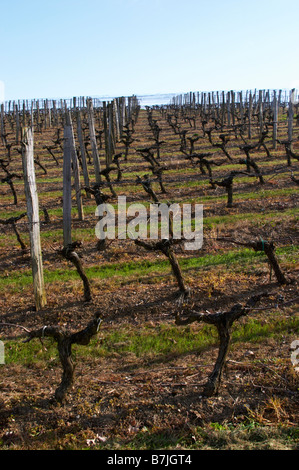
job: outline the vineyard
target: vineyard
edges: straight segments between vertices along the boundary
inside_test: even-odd
[[[1,269],[0,338],[4,346],[5,359],[0,366],[0,449],[298,449],[299,386],[293,342],[299,340],[298,295],[299,110],[296,91],[257,90],[244,92],[191,93],[175,96],[169,104],[141,107],[137,96],[116,98],[108,102],[82,97],[65,100],[37,100],[2,103],[1,109],[0,176],[0,265]],[[199,250],[185,250],[184,238],[177,240],[171,235],[154,240],[138,236],[141,228],[128,206],[139,203],[149,213],[151,205],[189,205],[194,213],[196,204],[203,207],[203,243]],[[118,202],[122,196],[128,210],[126,222],[135,233],[134,237],[118,232],[115,237],[99,239],[95,231],[101,217],[96,207],[106,203],[120,218]]]

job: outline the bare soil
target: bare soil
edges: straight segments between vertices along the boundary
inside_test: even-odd
[[[208,399],[202,396],[203,386],[212,370],[217,354],[217,344],[203,351],[165,356],[148,355],[140,357],[123,349],[121,344],[115,344],[113,353],[106,357],[81,358],[76,362],[75,384],[63,406],[54,400],[54,392],[61,379],[60,362],[44,363],[43,354],[46,343],[40,345],[39,363],[22,365],[13,363],[1,365],[0,392],[0,449],[69,449],[92,448],[118,449],[133,448],[159,449],[298,449],[299,377],[291,362],[291,342],[298,338],[298,331],[285,330],[277,335],[253,341],[232,343],[219,394]],[[47,285],[47,306],[40,312],[35,311],[31,285],[4,289],[0,301],[0,321],[19,326],[1,329],[1,338],[5,341],[26,337],[20,326],[33,329],[56,324],[74,331],[84,328],[98,311],[104,320],[95,347],[100,347],[102,338],[111,331],[126,327],[129,335],[142,327],[151,328],[159,334],[159,325],[174,324],[174,314],[180,309],[185,313],[193,309],[200,312],[226,310],[236,303],[245,301],[256,293],[267,292],[269,296],[252,315],[264,325],[279,319],[284,323],[298,315],[298,304],[289,302],[298,297],[298,258],[290,262],[282,262],[282,267],[292,280],[291,284],[280,286],[273,275],[270,280],[268,262],[235,270],[233,266],[215,266],[183,272],[193,293],[182,308],[176,301],[177,285],[170,272],[128,277],[115,277],[91,280],[93,297],[91,302],[84,302],[82,284],[79,278]],[[298,219],[293,215],[286,216],[286,211],[298,207],[298,191],[288,173],[278,177],[274,171],[283,165],[270,166],[263,188],[255,181],[235,184],[234,208],[227,209],[225,198],[214,201],[214,197],[226,195],[223,189],[211,189],[208,183],[197,187],[187,185],[191,180],[204,181],[204,176],[179,173],[165,176],[166,195],[161,195],[161,201],[196,200],[200,197],[212,196],[204,205],[204,217],[242,215],[234,224],[220,224],[206,230],[204,246],[200,256],[226,253],[237,247],[216,241],[216,233],[238,239],[274,239],[277,247],[296,245],[298,238]],[[157,255],[137,248],[132,240],[112,242],[104,252],[97,251],[95,238],[86,234],[80,254],[85,268],[125,262],[157,259]],[[1,276],[9,278],[13,273],[31,268],[29,250],[22,253],[9,227],[0,225],[2,240],[9,236],[7,243],[0,245]],[[62,229],[61,215],[50,215],[51,223],[41,225],[41,232],[52,232],[51,237],[43,239],[43,260],[45,269],[75,269],[58,255],[63,236],[55,235],[55,230]],[[179,146],[166,122],[160,118],[166,143],[161,153],[163,162],[170,169],[191,168],[179,151]],[[39,179],[61,177],[62,171],[41,146],[53,137],[54,129],[36,135],[41,160],[47,162],[48,176],[37,170]],[[51,194],[62,189],[61,182],[38,183],[42,205],[49,210],[62,207],[60,198]],[[11,194],[6,184],[0,186],[0,212],[27,211],[22,186],[17,186],[19,205],[13,207]],[[145,111],[141,111],[135,131],[139,147],[152,141]],[[147,166],[133,148],[125,167],[129,173],[146,170]],[[126,194],[129,201],[149,201],[142,188],[126,193],[126,185],[115,186],[118,195]],[[94,214],[88,213],[83,222],[74,217],[73,229],[93,228],[95,224]],[[253,191],[261,195],[255,199],[237,197]],[[20,170],[19,154],[12,152],[16,171]],[[258,162],[269,161],[261,149],[256,156]],[[26,225],[19,221],[20,232],[26,239]],[[192,256],[177,248],[178,259]],[[275,195],[275,190],[291,189],[289,193]],[[84,198],[85,207],[94,205],[94,201]],[[278,309],[272,308],[280,297],[283,303]],[[257,214],[256,224],[245,214]],[[190,328],[200,331],[200,324],[192,324]],[[237,160],[238,150],[233,147],[232,154]],[[294,161],[292,169],[298,172],[298,164]],[[269,212],[275,214],[272,219],[265,219]],[[219,152],[214,158],[225,159]],[[0,159],[6,155],[2,146]],[[265,220],[258,218],[264,212]],[[267,190],[274,193],[267,197]]]

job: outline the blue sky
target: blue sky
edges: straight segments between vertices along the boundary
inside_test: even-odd
[[[0,44],[1,48],[0,75],[0,100],[3,93],[6,100],[40,98],[65,98],[75,96],[120,96],[201,91],[289,88],[299,86],[298,33],[299,11],[299,0],[64,0],[0,0],[1,10]]]

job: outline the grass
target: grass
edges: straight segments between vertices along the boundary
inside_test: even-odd
[[[74,359],[109,358],[117,351],[123,354],[132,353],[137,357],[158,358],[166,361],[169,355],[177,355],[200,350],[205,348],[217,341],[217,334],[211,327],[205,326],[199,335],[189,328],[179,328],[175,326],[164,326],[155,328],[145,327],[139,329],[123,328],[108,333],[100,334],[101,340],[93,339],[89,346],[84,346],[73,345],[73,351]],[[12,364],[20,364],[25,366],[42,363],[41,361],[49,367],[51,367],[59,362],[56,345],[52,339],[45,338],[43,347],[39,341],[34,341],[24,344],[19,340],[5,342],[5,362],[7,365]]]
[[[102,339],[100,349],[102,355],[110,354],[115,351],[115,345],[117,345],[117,350],[122,353],[133,353],[136,357],[159,358],[162,362],[172,355],[179,355],[202,350],[213,344],[217,341],[217,336],[211,327],[205,326],[199,333],[195,330],[188,327],[183,328],[179,328],[175,326],[165,325],[161,325],[155,328],[145,326],[132,332],[125,328],[107,335]]]
[[[230,225],[240,221],[245,221],[257,226],[260,220],[264,226],[266,222],[273,224],[289,217],[295,217],[294,222],[297,222],[299,209],[293,207],[282,212],[274,211],[255,213],[250,212],[237,214],[230,214],[215,216],[204,216],[203,221],[204,228],[210,229],[214,226],[225,225]],[[54,243],[63,240],[63,230],[59,227],[50,229],[47,225],[42,225],[41,232],[41,242],[50,241]],[[78,228],[73,228],[73,238],[78,240],[91,241],[95,238],[95,232],[96,218],[94,218],[94,227]],[[26,230],[27,226],[26,222],[21,221],[18,226],[23,241],[28,245],[29,241],[29,236]],[[8,242],[17,246],[17,241],[15,236],[12,232],[5,235],[5,240],[0,241],[0,246],[6,246]],[[62,209],[57,209],[48,210],[50,218],[55,217],[62,217]],[[16,213],[10,212],[5,213],[0,213],[0,218],[7,218],[19,215],[25,211],[17,211]],[[84,207],[85,215],[94,215],[95,211],[94,205]],[[73,207],[72,212],[75,218],[77,214],[77,209]],[[191,220],[192,230],[194,227],[194,219]],[[42,212],[40,215],[41,221],[43,220]],[[117,210],[117,205],[113,205],[114,209]],[[148,207],[150,203],[146,203],[145,206]],[[57,223],[56,219],[54,222]]]
[[[146,361],[151,360],[151,365],[153,360],[159,363],[167,363],[172,358],[193,353],[198,354],[218,345],[217,329],[209,325],[202,324],[180,327],[173,324],[165,324],[153,326],[146,325],[139,327],[123,327],[115,329],[100,330],[99,339],[92,339],[88,346],[73,345],[73,355],[75,360],[87,360],[112,357],[117,352],[123,356],[129,353]],[[276,341],[281,340],[284,334],[296,334],[299,330],[299,317],[277,318],[274,308],[270,322],[262,324],[258,319],[247,317],[245,323],[236,322],[233,328],[231,342],[231,350],[247,342],[258,343],[271,338]],[[49,368],[59,364],[59,360],[55,341],[45,337],[42,344],[37,340],[25,344],[20,340],[10,340],[5,342],[5,365],[16,364],[27,366],[42,364]],[[262,361],[257,358],[258,363]]]
[[[292,208],[294,209],[289,209],[282,212],[273,211],[267,212],[257,213],[247,212],[249,213],[231,214],[207,217],[204,217],[203,222],[204,227],[211,228],[221,224],[226,225],[230,225],[235,223],[239,221],[254,222],[255,225],[261,220],[264,226],[266,222],[270,222],[273,224],[277,221],[281,221],[281,219],[285,219],[289,217],[295,217],[297,220],[299,213],[299,208]]]
[[[276,318],[272,314],[271,323],[261,323],[260,321],[253,318],[247,319],[245,324],[242,325],[238,324],[234,329],[232,336],[232,343],[237,344],[247,342],[258,343],[266,339],[272,338],[276,340],[281,338],[284,333],[292,333],[296,334],[299,330],[299,317],[292,317],[285,319]]]
[[[121,445],[121,448],[127,450],[151,450],[164,449],[166,450],[183,449],[188,451],[197,450],[270,450],[274,448],[284,450],[289,448],[290,444],[292,449],[296,450],[296,444],[292,445],[298,438],[298,428],[292,429],[286,426],[282,425],[275,429],[264,426],[253,420],[244,423],[234,424],[229,423],[222,425],[216,422],[200,426],[194,426],[190,429],[182,428],[181,431],[163,430],[152,430],[145,427],[130,440],[124,440],[120,443],[115,440],[108,441],[106,444],[95,447],[97,449],[115,449],[117,445]],[[183,454],[183,464],[189,454]],[[194,456],[190,455],[190,460],[194,461]],[[186,465],[189,463],[187,459]]]
[[[102,266],[93,266],[85,268],[85,272],[89,279],[126,278],[126,279],[134,277],[142,278],[142,276],[160,274],[170,272],[170,265],[167,259],[163,259],[110,263],[106,263]],[[248,248],[231,250],[223,254],[196,256],[188,258],[181,258],[179,261],[183,271],[207,268],[207,267],[223,265],[229,267],[235,266],[239,264],[243,265],[255,261],[265,261],[265,255],[261,252],[256,252]],[[31,269],[27,269],[23,271],[17,271],[11,272],[7,277],[5,273],[0,278],[0,288],[11,287],[15,286],[18,290],[32,283],[32,276]],[[52,270],[44,269],[44,275],[45,283],[62,282],[78,279],[79,277],[75,268],[61,268]],[[295,256],[298,252],[298,245],[282,247],[276,250],[278,257],[282,255],[287,262],[293,262]]]
[[[235,190],[233,197],[233,203],[237,205],[237,201],[242,200],[253,200],[269,198],[288,196],[294,194],[294,188],[274,189],[264,189],[260,186],[256,185],[254,190],[249,192],[243,192],[241,193]],[[219,202],[227,199],[227,194],[223,194],[219,196],[209,195],[201,196],[191,199],[188,198],[180,202],[184,203],[190,203],[195,202],[199,203],[212,202]]]
[[[204,215],[203,222],[204,230],[213,228],[221,225],[222,229],[226,226],[230,226],[230,224],[243,221],[254,226],[259,226],[260,224],[264,227],[266,222],[274,226],[281,223],[282,219],[286,220],[293,217],[293,222],[296,223],[298,219],[298,208],[293,208],[280,213],[273,211],[269,212],[253,213],[229,214],[225,215],[213,216],[208,217]],[[41,230],[40,235],[42,244],[46,242],[55,243],[63,243],[63,229],[59,228],[48,229],[46,228]],[[83,243],[88,241],[91,242],[96,240],[95,230],[96,220],[94,226],[95,227],[77,228],[73,228],[73,239],[83,241]],[[0,246],[5,247],[8,243],[19,247],[15,234],[13,232],[5,234],[5,239],[0,240]],[[29,246],[29,236],[28,232],[21,229],[24,227],[19,225],[18,228],[25,245]],[[190,223],[193,231],[195,223],[193,218]],[[160,222],[158,226],[160,228]]]
[[[144,428],[129,442],[122,442],[122,448],[128,450],[162,449],[171,450],[175,449],[198,450],[252,450],[256,449],[269,450],[278,446],[277,449],[288,449],[290,442],[298,440],[298,429],[292,429],[282,425],[275,430],[252,420],[245,423],[235,424],[228,423],[223,425],[216,422],[201,426],[193,426],[192,429],[184,429],[175,432],[168,430],[152,432],[148,429]],[[110,442],[105,447],[100,445],[99,449],[113,449],[116,442]],[[293,444],[293,449],[297,448]]]
[[[5,341],[5,364],[9,365],[12,364],[19,364],[25,366],[30,366],[40,364],[47,367],[51,367],[55,364],[59,363],[57,348],[54,341],[45,340],[46,347],[43,347],[39,341],[32,341],[25,344],[20,340],[16,341]]]

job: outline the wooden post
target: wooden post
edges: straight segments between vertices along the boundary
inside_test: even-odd
[[[23,101],[22,112],[22,123],[24,129],[26,126],[26,110],[25,101]]]
[[[132,121],[131,120],[132,108],[132,97],[128,97],[127,115],[128,122]]]
[[[47,129],[48,125],[47,126],[48,110],[48,99],[44,100],[44,128]]]
[[[89,179],[88,167],[87,165],[86,154],[83,136],[82,130],[81,115],[80,111],[81,110],[77,109],[77,133],[80,147],[81,157],[83,172],[84,181],[85,187],[89,187],[90,186]],[[91,198],[91,196],[89,192],[86,193],[87,198]]]
[[[122,137],[123,129],[122,110],[122,98],[117,98],[117,106],[118,116],[119,134],[119,141]]]
[[[290,143],[290,148],[292,151],[293,145],[292,146],[293,127],[294,107],[295,93],[295,88],[293,88],[290,93],[289,101],[288,114],[288,140]]]
[[[35,175],[33,145],[33,133],[32,128],[24,129],[22,145],[22,154],[24,181],[27,206],[27,213],[29,224],[30,243],[33,281],[34,294],[36,310],[38,311],[46,305],[46,296],[44,284],[42,257],[40,238],[39,206]]]
[[[92,101],[90,98],[87,103],[88,118],[90,137],[93,159],[94,169],[95,173],[96,183],[100,183],[101,182],[100,167],[100,163],[99,156],[96,139],[95,132],[94,122],[93,107]]]
[[[19,110],[18,105],[15,105],[16,119],[16,142],[18,145],[19,141],[20,127],[19,114]]]
[[[259,90],[259,118],[260,132],[260,136],[262,136],[263,128],[264,127],[263,120],[263,90]]]
[[[272,144],[273,142],[273,147],[276,151],[277,147],[277,138],[278,120],[278,103],[275,89],[274,91],[273,104],[273,137]]]
[[[33,100],[31,101],[30,112],[30,116],[29,120],[30,126],[33,126],[34,124],[34,109],[35,101]]]
[[[280,107],[281,103],[282,90],[279,90],[278,99],[278,107]]]
[[[227,125],[230,126],[231,122],[230,105],[230,92],[228,92],[227,95]]]
[[[71,164],[72,142],[72,131],[70,125],[64,127],[64,143],[63,166],[63,235],[64,247],[66,247],[72,243],[71,228],[71,210],[72,206],[71,197]]]
[[[203,109],[205,115],[206,109],[206,94],[204,91],[203,96]]]
[[[109,161],[108,155],[109,151],[109,145],[108,128],[108,124],[107,105],[105,100],[103,103],[103,121],[104,133],[105,149],[106,165],[108,168],[109,164],[106,163]]]
[[[248,113],[248,138],[251,139],[252,137],[251,127],[252,113],[253,100],[251,90],[249,96]]]
[[[245,123],[244,122],[244,118],[243,105],[243,96],[242,92],[243,91],[239,92],[239,104],[240,116],[241,124]]]
[[[56,102],[54,99],[53,104],[53,115],[54,125],[57,126],[58,126],[57,110],[56,106]]]
[[[48,109],[49,123],[49,127],[52,127],[52,122],[51,111],[51,107],[49,104]]]
[[[120,138],[120,134],[119,119],[119,114],[118,103],[117,99],[114,99],[113,101],[113,105],[115,120],[115,127],[116,137],[115,135],[116,142],[119,142]]]
[[[74,181],[76,200],[78,210],[78,214],[79,220],[84,220],[84,217],[82,201],[80,181],[80,172],[78,158],[77,156],[75,142],[70,111],[67,111],[67,115],[66,120],[67,126],[70,126],[71,130],[70,134],[71,142],[71,156],[73,169]]]
[[[222,97],[221,114],[221,129],[223,132],[223,128],[225,124],[225,93],[226,92],[222,91]]]
[[[231,109],[232,121],[232,125],[235,126],[235,93],[232,89],[230,93],[231,95]]]
[[[4,136],[5,132],[4,115],[4,106],[2,102],[1,107],[1,138],[3,145],[5,142]]]
[[[122,97],[122,127],[124,127],[127,123],[126,106],[126,98],[124,97]]]
[[[40,130],[40,115],[39,100],[37,100],[36,105],[36,122],[38,130],[39,132]]]
[[[220,104],[219,91],[217,91],[216,94],[217,101],[216,110],[217,119],[219,120],[220,118]],[[196,108],[196,101],[195,103],[195,110]]]
[[[113,104],[109,102],[108,111],[108,151],[106,165],[108,168],[112,162],[114,151],[115,142],[114,141],[114,136],[113,115]]]

